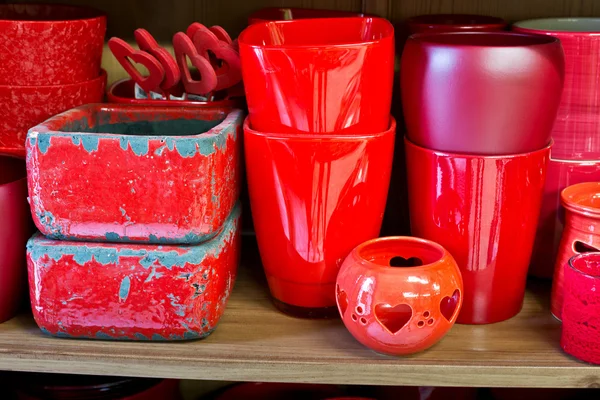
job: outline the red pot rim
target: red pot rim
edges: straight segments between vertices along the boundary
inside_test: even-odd
[[[590,252],[578,254],[570,258],[567,263],[570,268],[577,273],[593,279],[600,279],[600,269],[596,274],[584,271],[581,267],[577,265],[581,259],[594,258],[596,262],[600,263],[600,252]]]
[[[552,36],[513,32],[444,32],[442,33],[430,32],[412,34],[408,40],[413,41],[425,46],[446,47],[452,48],[463,47],[493,49],[520,48],[543,46],[560,44],[560,40]]]
[[[571,35],[591,36],[600,35],[600,18],[586,17],[580,18],[576,17],[574,18],[546,18],[532,19],[519,21],[513,24],[513,30],[520,32],[535,34],[562,35],[560,34]],[[597,28],[589,30],[556,29],[544,28],[535,28],[526,26],[534,23],[555,22],[566,22],[564,23],[574,22],[575,20],[584,21],[592,21],[597,22]]]
[[[61,4],[37,3],[8,3],[6,4],[0,4],[0,24],[7,23],[32,24],[68,24],[79,21],[90,21],[100,19],[107,19],[107,14],[92,7],[82,6],[77,6]],[[82,16],[71,18],[49,19],[19,19],[3,18],[3,12],[16,7],[22,8],[29,7],[43,7],[49,9],[51,14],[55,12],[60,14],[65,11],[70,11],[75,13],[80,12]]]
[[[432,29],[448,27],[463,27],[465,30],[487,28],[496,28],[501,29],[507,26],[507,22],[502,18],[484,15],[472,14],[425,14],[412,17],[407,20],[408,25],[425,26],[429,29]]]
[[[0,90],[35,90],[51,88],[71,88],[76,87],[83,86],[107,79],[107,73],[104,69],[100,69],[100,74],[96,77],[92,79],[80,82],[66,84],[52,85],[33,85],[29,86],[11,85],[0,85]]]
[[[562,190],[560,197],[562,206],[575,213],[591,217],[600,217],[600,203],[598,207],[596,207],[591,203],[592,199],[596,198],[600,199],[600,182],[584,182],[568,186]]]

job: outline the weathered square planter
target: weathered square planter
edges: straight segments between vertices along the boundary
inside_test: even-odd
[[[27,244],[27,260],[31,303],[35,320],[42,331],[53,336],[113,340],[186,340],[203,338],[213,331],[223,313],[236,277],[240,248],[239,220],[241,207],[237,204],[217,237],[199,245],[151,245],[64,241],[48,239],[39,234],[34,235]]]
[[[49,238],[65,240],[191,244],[200,243],[216,235],[239,197],[240,176],[239,159],[243,112],[193,108],[90,104],[62,113],[29,130],[26,142],[29,196],[34,221],[40,231]]]

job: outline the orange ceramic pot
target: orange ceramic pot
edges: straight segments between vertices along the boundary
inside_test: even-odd
[[[385,237],[368,241],[356,247],[345,260],[337,277],[336,296],[339,311],[348,330],[359,342],[378,352],[394,355],[412,354],[429,348],[441,339],[454,324],[461,307],[463,285],[460,271],[453,257],[441,246],[428,240],[411,237]]]

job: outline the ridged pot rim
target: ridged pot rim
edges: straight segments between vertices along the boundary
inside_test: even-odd
[[[525,32],[505,31],[475,32],[468,31],[464,32],[431,32],[415,33],[408,38],[407,45],[410,43],[416,43],[421,46],[428,47],[454,49],[475,49],[479,50],[484,49],[490,51],[495,50],[518,49],[532,48],[552,46],[560,46],[560,40],[552,36],[526,33]],[[498,37],[506,39],[506,44],[489,44],[464,41],[459,41],[453,42],[452,40],[458,38],[485,38]]]
[[[523,32],[535,34],[566,35],[574,35],[589,36],[600,35],[600,18],[588,17],[571,17],[561,17],[557,18],[539,18],[517,21],[512,25],[515,32]],[[597,27],[593,29],[580,30],[551,28],[549,24],[563,23],[567,24],[571,23],[576,24],[576,22],[593,22]],[[548,25],[544,27],[541,26],[537,27],[530,26],[533,24],[542,24],[547,23]]]

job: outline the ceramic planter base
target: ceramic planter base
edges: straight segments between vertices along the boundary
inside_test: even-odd
[[[240,247],[239,223],[240,206],[236,205],[218,236],[207,242],[193,246],[118,244],[50,240],[36,233],[27,244],[27,257],[31,300],[34,317],[42,331],[53,336],[113,340],[144,340],[161,341],[198,339],[209,335],[215,328],[223,312],[236,278]]]

